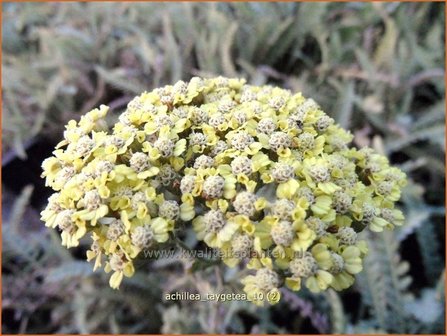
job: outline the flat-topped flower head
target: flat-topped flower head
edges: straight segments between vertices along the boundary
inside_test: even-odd
[[[256,274],[256,278],[257,286],[263,291],[268,292],[275,288],[279,286],[279,278],[277,274],[273,271],[267,268],[263,268],[263,269],[258,270]]]
[[[271,235],[273,240],[275,244],[285,246],[290,246],[293,240],[296,233],[296,232],[293,227],[291,222],[287,221],[280,221],[273,226],[271,230]]]
[[[159,172],[157,176],[157,178],[163,186],[168,186],[172,184],[177,177],[178,179],[178,175],[176,171],[172,166],[168,164],[164,164],[159,168]]]
[[[237,222],[227,219],[223,211],[211,209],[202,216],[196,217],[193,221],[193,226],[199,240],[204,240],[207,245],[213,248],[221,248],[226,243],[230,242],[239,227]]]
[[[208,199],[212,199],[221,197],[222,196],[225,183],[225,181],[223,177],[217,175],[215,176],[211,176],[207,177],[203,184],[203,194],[204,198]]]
[[[199,125],[203,123],[207,122],[209,117],[207,112],[200,108],[196,107],[192,109],[191,108],[190,116],[191,122],[196,125]]]
[[[178,219],[180,213],[180,209],[179,205],[176,201],[170,200],[165,200],[159,207],[159,214],[160,216],[169,220],[174,220]]]
[[[299,149],[304,151],[307,150],[313,149],[315,144],[315,140],[314,135],[308,132],[305,132],[299,135],[297,140]]]
[[[343,270],[345,262],[342,256],[336,253],[332,252],[331,253],[332,263],[332,267],[330,268],[330,272],[333,274],[337,274],[341,272]]]
[[[95,171],[98,175],[101,175],[103,173],[109,173],[112,171],[113,171],[115,165],[112,162],[104,160],[101,160],[96,164]]]
[[[232,138],[231,139],[231,146],[236,149],[242,151],[245,149],[254,142],[254,138],[251,135],[244,131],[237,132],[239,133],[234,134]]]
[[[199,146],[203,146],[206,145],[207,141],[206,136],[202,133],[191,133],[190,138],[189,140],[191,145]]]
[[[326,115],[321,115],[323,116],[319,117],[316,123],[316,129],[320,132],[324,132],[328,127],[334,123],[334,120],[328,116]]]
[[[274,167],[272,171],[272,176],[275,181],[279,183],[281,183],[286,182],[294,177],[294,167],[288,164],[284,163],[277,163]]]
[[[228,146],[226,142],[222,140],[218,140],[214,147],[210,152],[210,155],[214,157],[228,149]]]
[[[59,190],[63,188],[63,187],[70,179],[76,175],[76,171],[75,167],[69,166],[64,166],[56,175],[54,181],[53,186],[55,190]]]
[[[222,127],[226,121],[225,116],[221,113],[216,113],[209,117],[208,124],[217,129],[220,127]]]
[[[310,168],[310,174],[313,179],[317,182],[327,182],[330,178],[329,168],[323,165],[315,165]]]
[[[86,135],[81,137],[80,138],[76,144],[75,151],[74,149],[74,154],[76,154],[83,157],[87,156],[91,152],[95,145],[95,141],[88,136]]]
[[[241,79],[220,77],[207,79],[196,77],[145,92],[132,99],[113,125],[107,115],[108,107],[104,105],[89,112],[78,121],[70,121],[53,155],[42,163],[44,183],[55,191],[41,215],[45,225],[60,230],[63,245],[68,248],[78,246],[82,237],[92,237],[91,249],[87,251],[87,260],[94,260],[95,270],[105,261],[104,270],[111,273],[110,286],[117,289],[124,278],[135,273],[133,263],[144,249],[164,249],[163,243],[178,244],[180,237],[190,237],[189,229],[201,243],[220,252],[223,262],[229,267],[245,268],[251,274],[242,279],[247,298],[255,304],[276,303],[280,300],[279,288],[284,285],[297,292],[304,285],[313,293],[329,289],[342,290],[353,284],[367,251],[366,243],[359,239],[361,229],[379,233],[404,223],[404,215],[397,205],[406,182],[406,176],[400,169],[391,166],[386,157],[367,147],[356,149],[351,144],[354,135],[339,126],[313,99],[270,85],[254,86]]]
[[[181,180],[180,185],[180,189],[182,194],[184,194],[191,193],[193,190],[195,186],[196,180],[196,176],[190,175],[185,175]]]
[[[237,194],[233,202],[233,205],[236,211],[240,214],[245,215],[250,217],[251,216],[256,212],[255,203],[257,198],[256,197],[253,193],[249,192],[245,191],[247,192],[241,192]]]
[[[296,205],[293,201],[285,199],[279,199],[273,204],[271,212],[273,216],[277,216],[279,219],[283,220],[287,220],[292,218],[292,214],[294,209],[295,209]]]
[[[256,274],[248,276],[241,280],[244,285],[244,290],[247,294],[249,300],[258,305],[262,306],[266,301],[271,304],[277,303],[280,299],[280,293],[277,288],[280,286],[280,278],[278,274],[274,271],[267,267],[257,270]]]
[[[250,254],[252,250],[254,242],[254,238],[249,235],[244,233],[243,234],[239,234],[235,236],[231,242],[232,253],[234,254],[234,257],[241,259],[250,257]]]
[[[338,213],[343,214],[347,212],[352,204],[352,198],[348,193],[341,191],[336,191],[333,196],[333,204],[334,208]]]
[[[249,158],[245,156],[239,156],[234,159],[231,163],[231,165],[232,171],[234,175],[243,174],[249,175],[253,172],[252,165],[252,160]]]
[[[328,228],[328,224],[321,220],[320,218],[311,216],[313,217],[308,217],[305,222],[308,227],[316,233],[317,238],[319,238],[327,234],[326,228],[327,229]]]
[[[272,134],[275,130],[276,128],[276,124],[272,118],[263,118],[258,122],[257,129],[260,133],[264,133],[268,135]]]
[[[337,233],[338,238],[339,236],[340,242],[341,244],[350,245],[355,245],[357,241],[357,233],[350,227],[341,227]]]
[[[74,230],[75,226],[75,222],[72,218],[75,211],[72,209],[68,209],[70,210],[64,210],[59,214],[58,219],[58,226],[61,230],[70,232]]]
[[[154,240],[154,235],[153,231],[150,226],[146,225],[144,226],[140,226],[135,228],[131,235],[131,238],[132,244],[141,249],[148,248],[153,244]]]
[[[193,168],[194,167],[195,169],[204,168],[210,168],[214,166],[214,159],[211,157],[207,155],[202,154],[195,160]]]
[[[125,231],[124,224],[120,219],[113,219],[113,220],[109,225],[107,232],[107,239],[114,241],[117,241],[121,235],[123,235]]]
[[[211,210],[205,214],[204,219],[205,228],[206,232],[216,233],[220,231],[225,225],[226,224],[226,220],[224,214],[219,210]]]
[[[281,148],[289,148],[292,144],[292,139],[290,135],[281,131],[277,131],[272,133],[269,139],[269,143],[270,147],[273,151],[277,151]]]
[[[148,155],[144,153],[140,152],[137,152],[133,154],[132,155],[129,162],[131,167],[132,168],[137,172],[139,173],[144,171],[148,169],[151,165],[150,164]]]
[[[289,268],[293,276],[297,278],[307,278],[316,273],[318,269],[318,265],[315,259],[310,252],[306,252],[302,257],[293,259],[289,264]]]
[[[175,144],[173,140],[165,138],[159,138],[154,142],[153,146],[157,149],[158,149],[162,157],[169,157],[173,155],[174,151]]]

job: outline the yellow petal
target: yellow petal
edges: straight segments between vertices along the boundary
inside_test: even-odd
[[[276,194],[278,198],[285,198],[290,199],[294,196],[297,191],[299,187],[299,183],[298,181],[294,179],[290,179],[290,180],[284,183],[279,184],[276,191]]]
[[[181,139],[175,144],[174,151],[174,156],[179,156],[185,151],[186,147],[186,139]]]
[[[180,218],[184,221],[188,221],[194,218],[195,214],[194,208],[192,205],[185,203],[183,203],[180,207]]]
[[[294,291],[299,291],[301,287],[301,279],[299,278],[295,279],[291,278],[286,278],[285,282],[286,286],[293,290]]]
[[[123,272],[117,272],[113,273],[109,281],[109,283],[110,287],[114,289],[118,289],[122,281],[123,277]]]

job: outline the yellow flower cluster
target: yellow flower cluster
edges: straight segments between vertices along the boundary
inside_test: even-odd
[[[141,251],[167,241],[181,222],[191,223],[198,239],[220,251],[224,262],[231,267],[242,264],[254,273],[241,280],[248,298],[256,304],[275,303],[280,299],[278,288],[285,285],[297,292],[303,284],[314,293],[331,287],[340,291],[354,284],[354,274],[362,271],[362,260],[367,252],[366,243],[358,239],[358,232],[366,228],[378,232],[403,223],[403,214],[394,206],[407,179],[399,169],[390,167],[387,159],[368,148],[357,149],[348,147],[353,135],[337,126],[313,100],[276,87],[246,85],[244,80],[223,78],[205,79],[194,77],[187,83],[182,81],[141,95],[133,99],[112,129],[108,130],[105,119],[109,107],[103,106],[88,113],[78,122],[72,121],[67,125],[63,140],[54,151],[54,156],[45,160],[43,166],[45,182],[55,190],[41,216],[47,226],[61,229],[62,244],[68,247],[77,246],[80,238],[89,233],[94,240],[86,258],[95,261],[95,270],[105,261],[105,272],[114,271],[109,282],[116,289],[124,277],[134,274],[133,261]]]

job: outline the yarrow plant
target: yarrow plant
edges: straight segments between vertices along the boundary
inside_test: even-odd
[[[388,159],[369,148],[351,148],[352,135],[338,126],[313,100],[276,87],[247,85],[244,80],[223,78],[205,79],[194,77],[188,83],[183,81],[142,94],[131,101],[117,123],[109,129],[105,118],[109,108],[104,105],[67,124],[63,141],[57,145],[54,155],[43,162],[43,174],[47,184],[55,191],[41,215],[47,226],[61,230],[62,244],[68,248],[77,246],[82,237],[90,235],[92,242],[86,258],[95,263],[94,269],[104,266],[105,272],[111,272],[110,287],[118,288],[124,276],[129,277],[134,274],[133,260],[143,251],[175,238],[174,229],[190,224],[200,240],[210,247],[220,251],[224,263],[230,267],[242,265],[253,272],[241,280],[248,299],[259,305],[266,301],[273,304],[280,300],[279,288],[284,285],[297,292],[304,285],[313,293],[331,288],[342,290],[354,284],[354,275],[362,270],[362,261],[367,251],[366,242],[358,239],[358,233],[365,229],[378,232],[403,224],[403,213],[395,207],[406,181],[405,173],[389,165]]]

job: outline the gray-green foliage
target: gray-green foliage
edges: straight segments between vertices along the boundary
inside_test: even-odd
[[[406,215],[406,225],[392,233],[369,237],[370,252],[356,287],[340,294],[332,292],[326,296],[311,296],[304,292],[273,307],[258,309],[245,302],[166,302],[162,296],[168,291],[236,292],[241,289],[232,280],[242,274],[225,274],[219,266],[197,265],[187,261],[141,261],[137,276],[125,282],[120,292],[109,290],[105,277],[91,272],[82,261],[84,250],[69,253],[60,248],[55,238],[37,229],[29,230],[29,214],[24,215],[32,189],[26,188],[6,221],[3,213],[3,310],[18,315],[18,327],[7,326],[4,332],[124,332],[128,333],[149,332],[256,332],[307,332],[304,321],[310,320],[312,325],[325,326],[330,321],[329,329],[311,329],[323,332],[376,333],[444,333],[444,297],[444,176],[445,168],[444,3],[83,3],[11,3],[3,5],[2,77],[3,81],[3,149],[24,158],[26,147],[41,136],[58,142],[65,122],[105,102],[118,114],[135,94],[196,75],[241,76],[256,85],[269,83],[303,93],[313,98],[344,127],[352,130],[357,146],[369,145],[386,154],[409,174],[411,182],[403,193],[402,206]],[[357,305],[351,303],[354,296],[360,297]],[[47,315],[51,314],[50,323],[43,323]],[[420,308],[430,313],[420,315]]]

